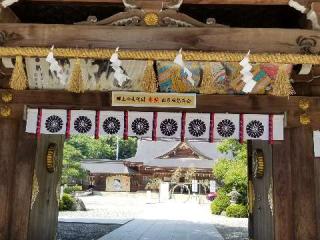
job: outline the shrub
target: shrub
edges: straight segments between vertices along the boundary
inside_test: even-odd
[[[62,211],[74,211],[75,209],[76,200],[75,199],[72,195],[64,193],[61,200],[59,202],[59,210]]]
[[[237,204],[232,204],[226,208],[226,215],[229,217],[241,218],[245,218],[248,217],[247,207],[243,205]]]
[[[150,179],[145,188],[147,190],[159,190],[162,180],[159,178],[153,178],[155,179]]]
[[[63,193],[70,194],[71,194],[75,192],[76,191],[82,191],[82,186],[78,185],[73,185],[75,186],[69,186],[65,187],[63,191],[65,192]]]
[[[227,195],[225,191],[221,190],[219,190],[217,194],[217,196],[215,200],[211,203],[211,210],[212,214],[216,214],[217,215],[221,214],[222,211],[226,210],[226,209],[230,204],[230,199]]]

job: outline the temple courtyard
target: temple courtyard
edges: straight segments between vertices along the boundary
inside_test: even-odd
[[[239,219],[213,215],[210,212],[210,205],[204,197],[180,195],[171,200],[159,203],[158,197],[155,193],[151,198],[147,198],[145,193],[99,193],[100,195],[81,197],[88,211],[67,211],[59,213],[58,240],[88,239],[113,240],[131,239],[132,240],[194,240],[198,239],[205,240],[242,240],[247,239],[247,219]]]

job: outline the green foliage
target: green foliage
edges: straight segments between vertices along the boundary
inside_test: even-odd
[[[215,178],[219,183],[223,183],[224,181],[224,179],[228,171],[231,167],[232,163],[229,159],[218,159],[217,163],[214,165],[213,172]]]
[[[194,168],[189,168],[186,172],[184,176],[186,184],[187,183],[192,183],[192,180],[195,179],[196,173],[196,169]]]
[[[234,186],[240,194],[238,201],[238,203],[245,205],[247,204],[247,184],[248,180],[247,173],[247,144],[241,144],[236,140],[228,139],[221,142],[218,146],[218,150],[222,153],[226,153],[231,152],[233,158],[226,158],[218,159],[217,163],[213,166],[213,173],[217,182],[218,182],[222,189],[224,189],[227,193],[231,191]]]
[[[97,140],[89,136],[83,135],[75,135],[65,142],[64,149],[64,153],[62,175],[62,184],[69,183],[71,180],[78,179],[80,180],[85,178],[86,174],[85,170],[81,168],[80,162],[85,159],[107,159],[114,160],[116,159],[117,137],[102,137]],[[137,142],[136,138],[130,138],[127,140],[119,139],[119,159],[123,159],[135,156],[137,146]]]
[[[72,186],[68,186],[64,188],[63,192],[67,194],[71,194],[77,191],[82,191],[82,186],[76,185]]]
[[[235,139],[226,139],[219,143],[217,147],[217,148],[219,152],[223,153],[227,153],[231,152],[232,155],[235,160],[240,160],[246,162],[247,160],[247,145],[245,144],[241,144]]]
[[[147,190],[159,190],[160,186],[160,185],[162,181],[160,178],[152,178],[154,179],[150,179],[145,188]]]
[[[68,140],[65,144],[65,146],[69,145],[73,147],[80,152],[82,159],[105,159],[116,160],[117,136],[107,137],[102,137],[99,139],[95,139],[89,136],[83,135],[75,135]],[[128,140],[124,140],[119,138],[118,140],[119,144],[119,156],[118,154],[119,159],[124,159],[129,158],[135,155],[137,146],[137,138],[129,138]]]
[[[179,168],[177,168],[174,172],[171,177],[171,182],[174,183],[178,183],[180,182],[180,178],[181,178],[183,174],[182,175],[182,170],[179,166]]]
[[[221,212],[226,210],[226,209],[230,204],[230,198],[224,190],[225,189],[220,189],[217,194],[217,195],[216,199],[213,200],[211,204],[211,210],[212,214],[216,214],[217,215],[221,214]]]
[[[62,211],[75,211],[75,207],[76,201],[74,197],[72,195],[64,193],[61,200],[59,202],[59,210]]]
[[[229,217],[241,218],[245,218],[249,216],[248,215],[247,207],[243,205],[237,204],[231,204],[231,205],[227,207],[226,211],[226,215]]]

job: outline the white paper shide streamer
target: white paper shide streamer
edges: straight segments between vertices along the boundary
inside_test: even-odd
[[[121,65],[122,64],[121,61],[118,56],[119,47],[117,47],[115,51],[112,55],[110,59],[111,65],[111,66],[115,72],[114,73],[114,77],[117,81],[120,86],[122,86],[124,82],[126,82],[127,79],[131,79],[124,73],[124,71]]]
[[[7,7],[19,1],[17,0],[3,0],[1,3],[2,7],[6,8]]]
[[[63,69],[59,64],[55,57],[54,56],[53,51],[54,47],[53,45],[49,53],[46,58],[46,62],[48,62],[50,66],[49,68],[51,73],[54,74],[56,74],[61,83],[61,84],[65,85],[68,78],[68,75],[65,73],[64,73]]]
[[[245,93],[251,93],[256,84],[256,81],[253,80],[253,75],[251,71],[252,70],[252,66],[250,63],[249,57],[250,55],[250,51],[249,51],[242,61],[239,63],[242,67],[242,69],[240,72],[242,75],[242,79],[245,84],[244,88],[241,90]]]
[[[186,75],[187,73],[187,79],[192,85],[193,87],[195,84],[195,82],[192,77],[192,72],[186,67],[184,62],[183,60],[182,53],[182,49],[180,49],[177,55],[174,60],[174,63],[180,66],[183,70]]]

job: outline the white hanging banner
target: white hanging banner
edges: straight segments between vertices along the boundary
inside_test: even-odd
[[[103,136],[106,135],[112,135],[123,136],[124,132],[124,112],[116,111],[100,111],[99,133],[99,135]]]
[[[67,111],[65,110],[51,109],[43,109],[42,111],[41,124],[40,133],[43,134],[65,134],[66,130]]]
[[[314,149],[314,153],[315,157],[320,157],[320,131],[314,131],[313,133]]]
[[[273,115],[273,119],[272,128],[273,132],[272,137],[273,135],[273,140],[284,140],[284,115]]]
[[[71,135],[82,134],[86,134],[92,136],[96,135],[95,134],[95,125],[96,111],[78,110],[71,110],[70,127],[70,133]]]
[[[216,192],[216,181],[212,180],[210,180],[210,190],[211,194],[212,192]]]
[[[161,138],[180,139],[181,137],[181,123],[182,113],[176,113],[160,112],[158,113],[157,122],[157,127],[156,134],[157,138]]]
[[[135,111],[126,113],[122,111],[107,111],[73,110],[70,111],[70,119],[68,120],[68,111],[63,109],[35,109],[29,108],[27,112],[26,132],[30,133],[45,134],[65,134],[70,135],[81,134],[85,134],[98,137],[111,135],[124,136],[134,136],[142,138],[163,139],[186,139],[207,141],[213,139],[221,140],[227,138],[240,139],[240,132],[244,140],[268,140],[271,142],[284,139],[284,115],[262,114],[244,114],[240,121],[240,114],[200,113],[156,112],[139,112]]]
[[[153,125],[153,112],[128,112],[128,136],[136,136],[142,138],[150,138],[152,137]]]
[[[228,138],[239,139],[239,114],[222,114],[216,113],[218,114],[214,114],[214,139],[215,139],[219,140]]]
[[[185,135],[186,139],[200,139],[208,141],[209,140],[210,132],[210,114],[206,113],[186,113],[185,131]]]
[[[27,114],[26,131],[28,133],[36,133],[37,131],[37,127],[38,113],[38,109],[34,109],[28,108],[27,110]]]
[[[269,140],[269,115],[253,114],[244,114],[243,117],[243,135],[245,140],[255,139],[256,140]]]
[[[192,180],[192,191],[193,193],[198,192],[198,180]]]

